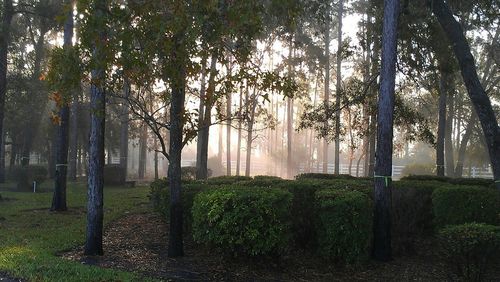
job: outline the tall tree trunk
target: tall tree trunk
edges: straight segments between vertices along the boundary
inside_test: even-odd
[[[69,133],[69,153],[68,174],[68,179],[71,181],[77,181],[77,162],[78,140],[78,114],[79,96],[76,92],[72,100],[70,110],[70,120],[69,124],[70,128]]]
[[[448,177],[455,177],[454,164],[453,140],[452,139],[454,108],[453,85],[450,79],[451,78],[449,73],[446,74],[447,86],[446,90],[447,94],[447,102],[448,106],[446,122],[445,129],[445,145],[446,173]]]
[[[384,10],[382,40],[382,51],[381,70],[380,89],[378,109],[378,121],[376,163],[375,169],[374,190],[375,209],[374,210],[374,236],[373,257],[378,260],[383,261],[391,260],[391,202],[393,135],[394,96],[395,88],[396,61],[397,39],[397,29],[399,13],[399,0],[384,0]]]
[[[206,88],[207,60],[206,56],[202,56],[201,67],[200,95],[198,113],[198,121],[197,144],[196,167],[196,179],[204,179],[204,166],[205,168],[204,159],[205,153],[203,150],[205,147],[203,143],[204,138],[203,134],[205,134],[204,129],[204,119]],[[207,160],[208,158],[208,143],[207,145]],[[208,173],[208,166],[207,168],[207,175]]]
[[[240,88],[239,103],[238,131],[237,144],[237,152],[236,171],[236,175],[239,176],[240,175],[241,157],[241,150],[242,130],[242,114],[241,114],[243,103],[243,84]],[[248,87],[247,90],[248,92]]]
[[[369,159],[368,176],[374,176],[375,159],[375,155],[377,138],[377,111],[372,111],[370,118],[370,126],[369,133],[370,131],[369,144]],[[372,76],[377,74],[379,71],[380,63],[380,54],[381,44],[379,39],[374,37],[373,42],[373,57],[371,66],[371,70]],[[377,93],[378,83],[377,86],[372,87],[372,97],[376,97]],[[369,105],[375,107],[376,103],[376,98],[369,99]],[[380,17],[375,17],[375,26],[379,25]],[[374,36],[375,31],[370,33]]]
[[[122,170],[123,177],[124,177],[123,181],[127,180],[128,164],[128,159],[129,127],[129,112],[128,99],[130,95],[130,86],[128,81],[125,77],[123,87],[124,97],[125,99],[121,107],[120,124],[120,166]]]
[[[293,121],[293,116],[292,111],[293,105],[292,98],[288,96],[287,100],[287,104],[286,108],[287,112],[287,153],[286,166],[287,178],[292,178],[292,162],[293,164],[292,155],[292,149],[293,127],[292,125]],[[293,46],[294,42],[293,39],[293,35],[290,36],[289,47],[288,62],[287,66],[288,70],[288,75],[291,79],[293,76],[293,67],[292,63],[293,55]]]
[[[3,13],[2,24],[0,34],[0,134],[4,131],[5,102],[5,99],[7,87],[7,60],[8,48],[10,41],[10,37],[11,23],[14,12],[12,0],[3,0]],[[5,163],[0,161],[0,184],[5,182]],[[4,160],[5,156],[3,148],[0,152],[0,160]]]
[[[500,190],[500,160],[500,130],[490,100],[481,84],[477,73],[473,56],[460,24],[456,20],[448,5],[442,0],[433,0],[431,6],[433,11],[445,33],[450,41],[459,64],[464,82],[466,86],[468,94],[479,118],[486,142],[493,172],[496,188]]]
[[[325,64],[324,97],[324,101],[325,105],[329,105],[330,87],[330,29],[330,23],[331,25],[330,12],[331,8],[330,6],[330,2],[328,1],[326,9],[325,33]],[[328,173],[328,143],[326,138],[323,143],[323,173]]]
[[[469,141],[473,131],[474,126],[477,120],[476,121],[476,116],[473,112],[463,135],[462,140],[459,147],[458,154],[458,158],[455,170],[455,177],[462,177],[466,150]]]
[[[232,170],[231,163],[231,130],[232,120],[231,113],[232,109],[231,105],[232,101],[231,93],[228,93],[227,95],[226,116],[227,114],[226,137],[226,166],[227,170],[226,173],[229,177],[231,174],[231,168]]]
[[[202,114],[200,111],[200,119],[202,116],[202,122],[201,127],[199,130],[198,138],[198,142],[200,142],[199,149],[197,156],[197,172],[196,179],[207,179],[208,175],[208,153],[209,133],[211,121],[212,107],[213,103],[215,88],[215,77],[217,74],[217,69],[216,69],[218,57],[218,53],[214,51],[211,56],[211,60],[209,77],[208,86],[206,91],[200,91],[200,95],[203,94],[203,96],[200,100],[200,103],[203,103],[203,107]],[[202,81],[204,85],[204,79],[202,76]]]
[[[90,123],[89,154],[87,201],[87,219],[86,240],[84,250],[85,255],[103,255],[103,250],[102,238],[103,232],[103,197],[104,145],[105,131],[106,101],[106,95],[103,86],[103,80],[105,77],[104,69],[97,69],[92,70],[92,78],[90,104],[90,110],[91,114]],[[101,31],[96,36],[95,44],[93,52],[93,59],[98,62],[102,62],[104,55],[104,44],[106,36],[105,30],[105,26],[101,26]],[[93,9],[94,17],[103,19],[106,15],[107,7],[106,1],[102,0],[95,1]]]
[[[59,112],[60,119],[60,123],[57,129],[58,129],[56,159],[55,184],[51,209],[53,211],[63,211],[67,210],[66,197],[66,192],[68,160],[69,122],[70,111],[69,102],[65,102],[62,106]],[[72,47],[73,32],[73,9],[70,8],[64,25],[64,48],[67,49]],[[72,93],[65,93],[69,96],[73,96]],[[72,3],[70,3],[71,7],[72,8]]]
[[[251,98],[248,97],[248,90],[247,93],[247,106],[250,102],[251,104],[251,108],[249,113],[249,118],[247,128],[247,144],[246,159],[245,176],[250,176],[251,160],[251,156],[253,137],[253,128],[255,116],[255,109],[257,104],[256,97],[256,87],[254,87],[253,92],[253,94]]]
[[[445,176],[444,150],[444,146],[446,119],[446,90],[445,80],[443,72],[441,72],[439,82],[439,100],[438,123],[438,127],[436,149],[436,170],[437,176]]]
[[[343,6],[343,0],[340,0],[338,10],[338,33],[337,42],[338,46],[337,55],[337,61],[336,63],[337,67],[337,71],[336,75],[337,79],[336,84],[336,100],[335,104],[337,109],[335,115],[335,165],[334,174],[339,174],[340,164],[340,126],[341,110],[340,110],[342,83],[341,71],[342,53],[342,28]]]
[[[186,59],[183,43],[184,32],[181,29],[174,37],[172,52],[173,64],[179,69],[169,77],[171,91],[170,110],[170,127],[169,170],[170,204],[170,226],[168,252],[168,257],[179,257],[184,255],[183,242],[183,211],[181,193],[182,189],[181,174],[181,160],[183,144],[183,137],[185,104],[186,72]]]
[[[159,179],[158,162],[159,161],[158,154],[157,146],[158,146],[157,142],[157,138],[154,138],[154,172],[154,178],[155,180]]]
[[[138,178],[140,179],[144,179],[145,177],[146,171],[147,151],[147,142],[148,138],[147,125],[143,124],[141,129],[141,133],[139,141],[139,153],[138,174]]]

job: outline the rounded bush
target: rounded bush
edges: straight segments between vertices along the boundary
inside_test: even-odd
[[[245,255],[249,256],[268,255],[276,256],[284,253],[288,246],[290,234],[289,213],[291,202],[291,193],[278,189],[250,188],[227,188],[213,189],[196,195],[192,209],[193,219],[193,238],[197,242],[221,249],[233,255]]]
[[[230,185],[240,181],[247,181],[252,180],[252,178],[247,176],[215,176],[217,177],[212,177],[207,179],[206,183],[209,185]]]
[[[458,277],[467,281],[485,281],[485,276],[489,268],[496,265],[500,258],[500,227],[491,225],[472,223],[467,223],[462,225],[449,226],[440,231],[438,236],[438,240],[443,255],[450,267]]]
[[[106,164],[104,167],[104,184],[107,185],[124,185],[126,180],[126,175],[125,171],[121,165],[117,164]]]
[[[462,186],[450,186],[437,189],[432,193],[432,200],[435,223],[437,227],[442,227],[446,225],[459,224],[470,222],[476,222],[496,225],[499,223],[500,205],[500,194],[497,190],[488,188],[471,186],[472,187]]]
[[[317,213],[317,220],[315,226],[317,237],[317,246],[319,254],[335,261],[345,263],[355,263],[367,260],[369,257],[373,231],[372,228],[373,214],[371,201],[367,195],[358,191],[340,190],[330,190],[319,190],[315,193]]]
[[[303,173],[295,176],[295,179],[299,180],[304,179],[326,179],[330,180],[335,179],[355,179],[355,177],[348,174],[337,174],[319,173]]]

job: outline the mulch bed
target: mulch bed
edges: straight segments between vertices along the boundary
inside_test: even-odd
[[[137,272],[144,276],[152,277],[170,281],[348,281],[445,281],[450,279],[447,268],[433,252],[434,246],[428,242],[417,248],[417,255],[396,257],[393,261],[385,263],[373,262],[358,266],[339,267],[306,253],[294,253],[277,261],[271,259],[257,260],[252,260],[240,258],[229,258],[219,253],[216,253],[194,243],[187,235],[185,241],[185,257],[175,259],[167,257],[168,225],[156,214],[150,213],[130,214],[114,222],[107,227],[104,236],[104,245],[105,255],[101,257],[84,257],[82,247],[72,250],[61,255],[66,258],[88,264]]]

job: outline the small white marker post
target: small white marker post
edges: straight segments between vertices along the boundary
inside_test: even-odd
[[[36,181],[33,181],[33,193],[36,193],[36,183],[37,185]]]

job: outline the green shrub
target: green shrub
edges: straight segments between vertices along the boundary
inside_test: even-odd
[[[126,174],[124,169],[118,164],[106,164],[104,167],[104,184],[107,185],[124,185],[126,180]]]
[[[234,255],[247,255],[251,256],[264,255],[282,255],[288,246],[290,233],[289,224],[289,212],[291,201],[291,193],[278,189],[248,188],[220,188],[201,193],[196,196],[192,207],[193,219],[193,238],[200,243],[219,248]]]
[[[170,211],[170,191],[168,185],[168,178],[163,178],[153,181],[150,186],[151,190],[150,199],[153,206],[154,210],[160,213],[165,220],[169,219]],[[204,190],[209,189],[208,185],[198,184],[183,184],[182,187],[181,197],[183,209],[183,213],[184,227],[185,231],[190,231],[192,223],[192,217],[191,208],[192,208],[195,195]]]
[[[294,242],[297,247],[309,249],[315,248],[315,240],[316,236],[315,232],[314,223],[311,219],[316,218],[315,209],[315,192],[324,189],[330,189],[334,190],[338,189],[355,190],[361,191],[371,197],[373,186],[371,181],[361,180],[356,179],[352,180],[332,180],[310,179],[302,179],[300,180],[284,182],[276,186],[289,191],[293,195],[291,212],[292,224],[292,233],[294,237]]]
[[[437,181],[406,181],[402,180],[393,182],[392,197],[392,238],[393,248],[396,252],[411,253],[415,253],[414,244],[417,238],[426,235],[431,234],[433,229],[433,221],[432,194],[435,189],[448,185]]]
[[[296,181],[297,180],[308,179],[323,179],[327,180],[346,179],[355,179],[355,177],[348,174],[338,174],[318,173],[303,173],[295,176]]]
[[[252,180],[252,178],[247,176],[215,176],[217,177],[208,178],[206,182],[209,185],[228,185],[235,184],[236,182]]]
[[[45,166],[35,165],[30,165],[25,167],[19,166],[12,167],[9,171],[8,178],[13,181],[17,183],[17,190],[22,191],[31,191],[33,186],[33,182],[36,181],[38,186],[47,180],[48,172],[47,168]]]
[[[429,175],[415,175],[412,174],[405,176],[400,179],[402,181],[425,181],[444,182],[448,182],[452,179],[450,178],[445,176]]]
[[[462,225],[449,226],[440,231],[438,238],[443,255],[450,267],[460,279],[467,281],[485,281],[485,276],[489,268],[496,265],[499,261],[500,257],[500,227],[482,224],[472,223],[467,223]]]
[[[478,178],[453,178],[449,180],[450,183],[460,185],[466,185],[479,186],[490,187],[494,185],[494,181],[492,179]]]
[[[318,190],[315,195],[316,200],[317,218],[315,228],[317,233],[318,251],[323,256],[338,262],[349,263],[354,263],[363,261],[369,258],[372,233],[372,227],[373,215],[371,201],[367,195],[358,191],[338,190],[330,190]]]
[[[237,182],[237,185],[242,186],[252,187],[273,188],[280,187],[291,181],[292,180],[286,180],[279,177],[271,176],[255,176],[254,178],[250,180],[242,181]]]
[[[500,194],[497,190],[483,187],[451,186],[434,190],[432,196],[433,210],[435,218],[435,222],[436,226],[441,227],[453,224],[461,224],[469,222],[476,222],[496,225],[499,223],[500,203]]]

